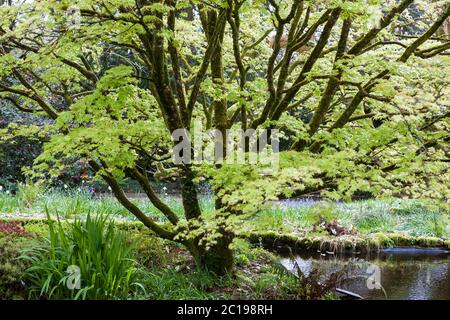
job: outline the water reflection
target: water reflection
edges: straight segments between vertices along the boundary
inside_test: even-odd
[[[326,275],[346,267],[347,271],[346,282],[340,285],[341,288],[358,294],[367,299],[391,299],[414,300],[450,300],[450,252],[441,250],[428,249],[398,248],[367,254],[341,255],[317,253],[302,253],[295,256],[295,261],[304,274],[308,275],[315,268],[322,269]],[[289,258],[283,258],[282,263],[289,269],[293,269],[293,261]],[[367,285],[374,284],[373,280],[379,280],[381,287],[371,290]],[[378,269],[379,275],[375,274]]]

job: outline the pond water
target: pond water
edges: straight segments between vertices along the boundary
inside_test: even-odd
[[[325,278],[334,272],[341,270],[344,281],[337,287],[359,295],[366,299],[434,300],[450,300],[450,251],[434,249],[394,248],[371,253],[347,255],[328,253],[301,253],[289,258],[283,257],[281,262],[288,270],[295,270],[296,266],[307,276],[313,269],[320,269]]]

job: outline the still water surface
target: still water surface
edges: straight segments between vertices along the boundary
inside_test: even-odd
[[[282,258],[281,263],[291,271],[296,263],[301,271],[307,275],[316,268],[320,268],[325,275],[340,270],[346,269],[345,281],[338,287],[360,295],[366,299],[390,299],[413,300],[450,300],[450,251],[431,249],[395,248],[367,254],[339,255],[328,253],[300,253],[291,258]]]

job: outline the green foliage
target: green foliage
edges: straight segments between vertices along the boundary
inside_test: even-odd
[[[282,230],[287,228],[286,224],[285,223],[284,216],[285,216],[282,210],[272,209],[274,210],[267,210],[263,211],[257,215],[254,219],[256,221],[258,229],[263,230]]]
[[[0,213],[16,214],[39,217],[43,215],[47,208],[52,215],[58,215],[65,218],[72,218],[78,216],[84,216],[89,213],[96,214],[108,214],[120,218],[131,220],[136,220],[115,198],[107,194],[99,197],[94,197],[86,191],[82,189],[60,191],[52,188],[44,193],[38,192],[32,203],[28,206],[19,195],[12,195],[6,192],[0,192]],[[148,201],[142,197],[138,197],[132,200],[141,207],[145,213],[151,216],[156,220],[162,222],[167,221],[166,217]],[[182,205],[177,198],[167,196],[165,200],[168,204],[177,214],[181,216],[183,211]],[[211,212],[214,204],[210,199],[202,199],[201,204],[202,208]]]
[[[307,221],[308,221],[312,224],[318,223],[322,219],[328,222],[330,222],[336,219],[337,217],[336,208],[333,204],[329,203],[320,203],[307,209],[306,217]]]
[[[387,233],[403,233],[415,237],[420,236],[449,237],[450,233],[448,211],[429,202],[425,201],[389,199],[338,203],[320,203],[312,204],[308,202],[304,204],[301,200],[285,207],[274,207],[261,212],[245,224],[245,229],[259,232],[274,231],[281,233],[296,233],[302,235],[311,235],[315,224],[321,220],[330,223],[336,220],[340,226],[349,230],[353,230],[363,235],[382,232]]]
[[[36,183],[29,180],[25,183],[19,183],[18,188],[18,197],[23,204],[27,207],[29,207],[33,205],[38,199],[38,198],[42,196],[45,190],[44,188],[45,188],[42,183]]]
[[[29,286],[30,298],[65,299],[111,299],[128,298],[131,292],[137,288],[142,288],[136,281],[137,267],[134,261],[134,249],[132,243],[128,242],[123,234],[115,229],[113,224],[106,216],[100,215],[93,217],[89,214],[85,220],[77,220],[67,225],[48,218],[48,222],[50,230],[50,236],[43,244],[23,253],[22,259],[30,263],[31,267],[27,269],[25,278]],[[81,284],[80,289],[70,290],[67,285],[73,275],[67,271],[70,266],[79,267]]]
[[[32,246],[35,242],[32,240],[14,235],[4,235],[0,234],[0,300],[17,299],[22,299],[26,297],[25,288],[24,284],[22,280],[25,270],[29,267],[29,263],[20,259],[21,251]]]
[[[293,201],[291,205],[274,205],[258,213],[246,222],[236,221],[239,226],[236,230],[269,231],[276,231],[282,233],[288,233],[311,234],[313,225],[317,223],[321,218],[330,223],[334,220],[338,221],[339,225],[348,229],[354,228],[358,233],[363,234],[400,232],[416,236],[448,237],[450,234],[448,213],[445,209],[423,200],[418,201],[391,199],[335,203],[329,202]],[[112,197],[91,197],[86,191],[78,190],[63,192],[53,190],[39,196],[29,208],[19,197],[0,191],[0,212],[11,214],[19,213],[26,216],[42,217],[47,207],[50,213],[66,218],[84,217],[88,214],[107,214],[121,220],[135,221],[136,219]],[[143,198],[137,198],[132,200],[148,215],[157,221],[167,222],[166,218],[148,201]],[[206,219],[215,220],[214,201],[209,197],[202,197],[200,203]],[[182,205],[177,197],[169,196],[164,196],[165,201],[181,218],[183,211]]]
[[[253,264],[263,261],[264,263],[273,264],[277,259],[277,257],[264,249],[259,247],[255,248],[246,240],[240,238],[236,238],[231,245],[234,251],[236,264],[237,266],[245,269]]]
[[[355,224],[361,232],[395,232],[406,233],[412,236],[423,236],[446,237],[450,236],[448,214],[445,210],[425,201],[410,201],[388,200],[376,201],[359,202],[347,207],[348,211],[353,211],[353,217],[355,217]]]
[[[7,213],[13,212],[22,207],[23,205],[18,197],[13,196],[8,192],[0,192],[0,212]]]
[[[220,291],[221,288],[225,288],[232,283],[231,279],[226,277],[218,279],[215,275],[202,271],[197,270],[189,272],[186,274],[173,269],[157,269],[144,274],[142,282],[150,293],[150,296],[144,298],[156,299],[171,300],[190,299],[194,300],[217,299],[225,299],[229,298],[229,294]]]
[[[43,239],[49,236],[49,226],[46,220],[44,219],[42,220],[35,220],[27,221],[24,226],[25,231],[29,234],[38,239]]]
[[[59,200],[46,198],[46,208],[48,208],[49,212],[53,212],[66,218],[70,218],[80,214],[86,214],[91,212],[89,202],[90,204],[91,199],[90,195],[86,192],[78,191],[73,193],[68,196],[62,196]],[[101,213],[107,211],[98,211],[95,213]],[[112,214],[116,211],[108,211]]]
[[[117,66],[107,71],[97,84],[95,91],[79,100],[71,106],[70,110],[60,114],[56,123],[57,128],[62,129],[72,128],[69,134],[57,134],[52,136],[51,141],[47,143],[43,153],[35,160],[40,164],[34,167],[42,172],[47,172],[57,177],[65,167],[62,159],[69,159],[78,155],[85,156],[91,156],[95,154],[105,160],[108,167],[114,168],[112,173],[120,178],[124,177],[123,169],[132,166],[137,159],[138,150],[132,147],[137,143],[145,150],[150,150],[154,147],[162,148],[170,140],[163,122],[158,121],[160,114],[156,107],[156,101],[148,92],[136,86],[136,79],[132,77],[133,70],[126,66]],[[53,163],[52,169],[47,165]]]
[[[113,0],[99,5],[93,0],[79,0],[76,4],[83,12],[74,26],[67,11],[71,1],[33,1],[0,8],[0,45],[4,48],[0,55],[0,100],[7,100],[18,109],[47,119],[47,141],[32,170],[26,172],[33,178],[57,178],[77,159],[93,164],[96,178],[105,178],[124,204],[142,221],[152,212],[145,224],[160,236],[197,247],[227,246],[230,241],[220,241],[241,228],[245,219],[254,217],[278,198],[317,193],[334,200],[350,200],[356,192],[365,192],[377,196],[438,199],[448,203],[448,81],[449,65],[447,37],[436,40],[438,28],[450,15],[448,1],[417,1],[413,9],[410,1],[383,0],[325,1],[274,1],[205,1],[151,3]],[[191,128],[195,119],[215,129],[280,129],[285,143],[273,173],[267,175],[267,165],[236,164],[180,166],[174,169],[167,157],[174,146],[171,135],[174,130]],[[156,161],[177,174],[183,188],[183,206],[166,207],[149,192],[146,176]],[[417,225],[405,218],[361,213],[345,220],[369,232],[393,226],[417,229],[423,227],[429,233],[444,235],[446,231],[438,215]],[[116,187],[127,175],[140,180],[150,199],[160,210],[135,200],[130,204]],[[195,183],[207,179],[221,210],[198,208]],[[13,123],[0,131],[2,142],[23,135],[35,135],[40,126],[23,126]],[[62,208],[69,217],[90,209],[88,198],[81,195],[73,201],[64,199]],[[299,225],[285,225],[283,214],[272,217],[265,213],[256,216],[265,228],[300,229]],[[321,219],[329,222],[333,214],[321,208],[319,213],[307,212],[303,215],[312,225]],[[38,191],[28,187],[18,197],[29,207],[38,201]],[[174,225],[167,229],[163,226],[168,217]],[[275,24],[278,36],[272,38]],[[115,204],[106,210],[116,212]],[[30,41],[30,33],[39,40]]]

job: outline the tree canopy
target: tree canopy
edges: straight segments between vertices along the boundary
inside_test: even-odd
[[[57,176],[70,160],[81,158],[89,163],[96,175],[106,181],[121,204],[159,236],[185,244],[199,262],[221,272],[232,266],[229,246],[240,220],[256,212],[271,200],[315,193],[334,199],[348,199],[357,192],[370,192],[373,196],[394,195],[412,198],[422,196],[448,200],[449,165],[449,99],[450,45],[449,26],[450,6],[448,1],[339,0],[327,1],[229,0],[192,1],[174,0],[93,0],[65,1],[48,0],[15,2],[0,7],[0,97],[21,112],[31,113],[51,119],[44,126],[14,125],[0,131],[5,142],[15,136],[38,136],[45,140],[44,149],[31,172],[33,176]],[[282,143],[278,170],[271,175],[260,174],[260,166],[252,164],[171,164],[172,132],[180,128],[190,130],[196,120],[207,129],[280,130]],[[151,187],[147,163],[174,171],[180,183],[185,219],[181,219],[162,201]],[[118,183],[124,176],[138,181],[148,198],[167,218],[167,224],[160,224],[145,215],[125,194]],[[206,216],[199,205],[197,182],[207,180],[212,186],[216,199],[216,212]]]

